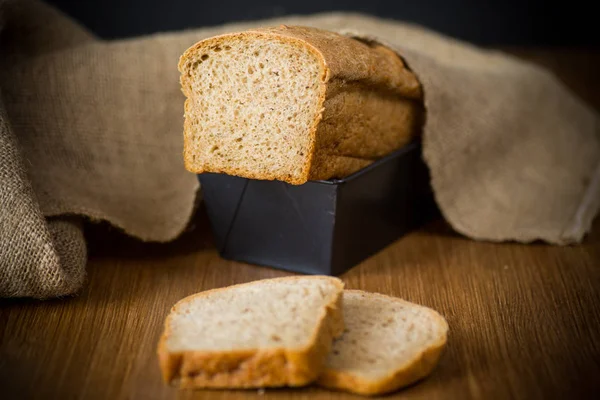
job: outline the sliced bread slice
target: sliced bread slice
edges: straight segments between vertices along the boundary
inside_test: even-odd
[[[324,372],[317,381],[320,386],[367,395],[375,395],[388,393],[415,382],[429,375],[436,365],[447,340],[448,325],[445,319],[432,309],[388,296],[355,290],[346,290],[343,296],[344,319],[346,328],[342,337],[335,341]]]
[[[165,328],[158,346],[158,354],[164,380],[181,388],[250,388],[292,386],[301,386],[313,382],[322,371],[334,337],[341,335],[344,326],[341,305],[343,282],[337,278],[322,276],[305,276],[268,279],[202,292],[179,301],[172,309],[165,322]]]

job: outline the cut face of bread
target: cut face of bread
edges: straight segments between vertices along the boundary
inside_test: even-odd
[[[186,168],[194,173],[213,172],[264,180],[279,180],[300,185],[310,179],[340,178],[363,167],[405,144],[413,138],[419,121],[421,90],[418,82],[396,54],[382,46],[364,43],[338,34],[307,27],[281,27],[226,34],[201,41],[185,51],[179,62],[182,90],[186,96],[184,130],[184,157]]]
[[[313,138],[309,133],[314,128],[324,90],[325,68],[314,49],[284,37],[267,37],[259,33],[249,33],[245,35],[235,35],[205,42],[194,51],[184,65],[185,82],[190,98],[186,104],[186,140],[185,157],[189,167],[197,171],[223,171],[250,176],[280,177],[294,180],[306,173],[307,159],[314,145]]]
[[[340,335],[343,328],[343,320],[340,301],[343,285],[338,278],[311,276],[284,278],[258,281],[200,293],[182,300],[175,305],[168,317],[158,351],[164,378],[168,383],[177,381],[180,388],[244,388],[278,386],[300,386],[315,380],[323,368],[333,338]]]
[[[433,370],[446,343],[448,326],[444,318],[431,309],[388,296],[358,291],[350,290],[344,292],[343,301],[344,306],[345,331],[341,338],[335,341],[328,359],[325,371],[318,380],[321,386],[368,395],[384,394],[393,391],[422,379]]]

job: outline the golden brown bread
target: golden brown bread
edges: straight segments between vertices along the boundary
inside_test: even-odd
[[[186,168],[194,173],[217,172],[257,179],[276,179],[298,185],[313,180],[345,177],[410,142],[419,132],[422,116],[422,91],[418,80],[396,53],[379,44],[360,41],[335,33],[314,28],[281,26],[221,35],[198,42],[183,54],[179,64],[182,88],[186,97],[184,131],[184,156]]]
[[[341,301],[343,284],[338,278],[314,276],[268,279],[206,291],[183,299],[174,306],[165,322],[165,327],[160,339],[157,352],[164,381],[180,388],[253,388],[289,386],[303,386],[316,380],[323,369],[334,337],[340,336],[344,326]],[[300,335],[301,342],[295,342],[294,325],[302,326],[306,312],[314,319],[315,325],[306,326],[307,336]],[[277,329],[277,323],[286,323],[285,327]],[[272,318],[274,310],[279,317]]]
[[[326,368],[317,381],[320,386],[366,395],[379,395],[395,391],[414,383],[426,377],[434,370],[447,343],[448,325],[444,317],[432,309],[397,298],[377,293],[371,293],[358,290],[344,290],[344,309],[345,331],[341,338],[335,341],[329,356]]]

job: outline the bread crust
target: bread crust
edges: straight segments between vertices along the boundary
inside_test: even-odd
[[[212,172],[263,180],[278,180],[297,185],[305,183],[309,180],[325,180],[345,177],[365,167],[381,157],[407,144],[419,135],[423,114],[421,85],[397,53],[382,45],[371,42],[365,42],[339,34],[314,28],[295,26],[282,26],[274,28],[264,28],[220,35],[198,42],[183,53],[178,64],[182,89],[187,98],[185,104],[186,117],[191,111],[190,99],[192,95],[187,70],[191,61],[201,52],[224,41],[239,38],[270,38],[309,50],[319,62],[321,71],[319,91],[318,112],[308,133],[309,137],[308,153],[298,174],[292,174],[287,171],[254,171],[234,165],[218,168],[208,165],[201,166],[194,162],[188,143],[184,140],[184,160],[186,169],[195,173]],[[188,138],[191,125],[187,119],[184,123],[184,138]]]
[[[328,305],[322,310],[317,327],[313,333],[309,345],[304,348],[294,349],[279,348],[230,351],[194,351],[170,352],[167,347],[167,341],[171,333],[170,322],[180,306],[188,302],[215,292],[227,290],[238,287],[256,284],[256,281],[206,291],[189,296],[176,303],[165,320],[164,329],[158,344],[157,353],[164,383],[175,385],[182,389],[191,389],[208,388],[221,389],[296,386],[303,386],[315,381],[323,370],[333,339],[341,335],[344,328],[342,309],[342,296],[344,284],[339,279],[326,276],[302,277],[286,277],[269,279],[268,281],[275,282],[283,280],[314,279],[328,278],[334,282],[338,289],[338,293]]]
[[[317,385],[325,388],[344,391],[369,396],[387,394],[407,386],[427,377],[434,369],[438,363],[447,342],[447,337],[448,325],[446,320],[439,314],[433,310],[429,309],[434,319],[443,327],[444,333],[436,342],[418,354],[412,359],[391,372],[385,377],[377,380],[365,379],[352,373],[336,370],[332,368],[326,368],[317,380]],[[349,292],[371,296],[374,294],[359,290],[346,290]],[[377,296],[383,296],[388,298],[393,301],[403,301],[400,299],[380,294],[375,294]]]

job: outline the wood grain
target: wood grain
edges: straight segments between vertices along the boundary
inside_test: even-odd
[[[600,389],[600,223],[597,219],[592,233],[581,246],[557,247],[541,244],[524,245],[511,243],[498,244],[475,242],[453,233],[442,220],[404,237],[342,276],[348,287],[390,294],[432,307],[444,315],[451,326],[448,345],[435,372],[423,382],[387,397],[406,399],[518,399],[589,398]],[[205,391],[181,392],[166,386],[161,381],[155,352],[164,319],[172,305],[180,298],[199,291],[258,279],[288,275],[282,271],[221,260],[212,245],[205,218],[201,212],[195,220],[196,226],[174,243],[162,245],[141,244],[103,226],[94,226],[88,233],[91,249],[87,283],[82,293],[75,297],[43,302],[16,300],[0,301],[0,398],[5,399],[260,399],[357,399],[361,397],[315,388],[256,391]],[[598,106],[600,99],[596,77],[600,61],[597,53],[514,51],[522,56],[547,64],[588,101]]]

